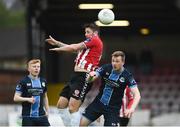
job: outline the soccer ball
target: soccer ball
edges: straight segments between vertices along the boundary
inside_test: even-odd
[[[100,10],[100,12],[98,14],[98,18],[101,23],[107,25],[113,22],[115,17],[114,12],[112,10],[108,9],[104,9]]]

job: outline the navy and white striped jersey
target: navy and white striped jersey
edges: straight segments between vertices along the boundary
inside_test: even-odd
[[[44,95],[46,91],[47,93],[47,84],[45,79],[41,78],[32,79],[30,76],[26,76],[17,84],[16,89],[16,93],[20,93],[22,97],[31,97],[33,96],[35,100],[35,102],[36,103],[32,104],[28,102],[22,102],[22,117],[38,117],[43,116],[45,115],[45,111],[43,105],[44,107]]]
[[[97,97],[104,105],[108,105],[114,107],[120,108],[122,103],[122,99],[124,94],[124,91],[126,87],[127,86],[131,88],[132,87],[136,87],[137,85],[137,84],[132,75],[127,69],[123,68],[121,72],[114,71],[111,64],[107,64],[105,65],[104,65],[98,69],[97,70],[96,72],[98,76],[101,76],[102,80],[102,81],[99,94],[98,93]]]

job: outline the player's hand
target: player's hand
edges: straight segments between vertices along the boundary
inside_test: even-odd
[[[96,72],[95,71],[91,71],[88,75],[86,79],[87,82],[92,82],[95,76],[96,76]]]
[[[134,113],[134,109],[130,108],[131,109],[126,109],[124,113],[125,117],[127,118],[131,118],[132,114]]]
[[[95,71],[91,71],[89,74],[90,77],[92,77],[96,76],[96,72]]]
[[[46,39],[46,43],[47,42],[52,45],[54,46],[58,46],[58,41],[56,40],[51,36],[50,35],[48,39]]]
[[[33,96],[30,98],[28,98],[28,102],[34,104],[35,102],[35,98]]]
[[[45,114],[48,118],[49,116],[49,112],[47,111],[45,111]]]

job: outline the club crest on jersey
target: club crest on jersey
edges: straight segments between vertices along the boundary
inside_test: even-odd
[[[121,82],[125,82],[125,78],[123,77],[122,77],[118,80]]]
[[[45,87],[45,82],[42,82],[42,86]]]
[[[27,83],[27,86],[31,86],[31,83]]]

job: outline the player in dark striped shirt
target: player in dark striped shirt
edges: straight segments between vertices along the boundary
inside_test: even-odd
[[[46,80],[40,77],[39,78],[40,68],[41,61],[38,59],[33,59],[28,62],[28,67],[29,75],[24,77],[17,85],[14,97],[14,101],[17,102],[21,102],[22,104],[22,126],[50,126],[47,116],[48,116],[48,112],[49,108],[47,93],[47,85]]]
[[[98,94],[94,100],[85,110],[81,119],[80,126],[86,126],[90,124],[90,123],[94,121],[102,115],[104,115],[104,126],[118,126],[120,125],[119,120],[119,111],[122,104],[122,100],[126,86],[127,86],[131,89],[132,93],[134,96],[134,101],[130,109],[125,110],[125,115],[126,117],[130,117],[134,111],[140,99],[140,93],[138,89],[137,84],[133,77],[131,73],[126,70],[123,66],[125,62],[125,54],[121,51],[117,51],[112,54],[112,60],[111,64],[106,64],[101,67],[95,72],[90,72],[89,76],[87,79],[88,82],[94,81],[96,78],[101,77],[102,81],[102,84]]]

